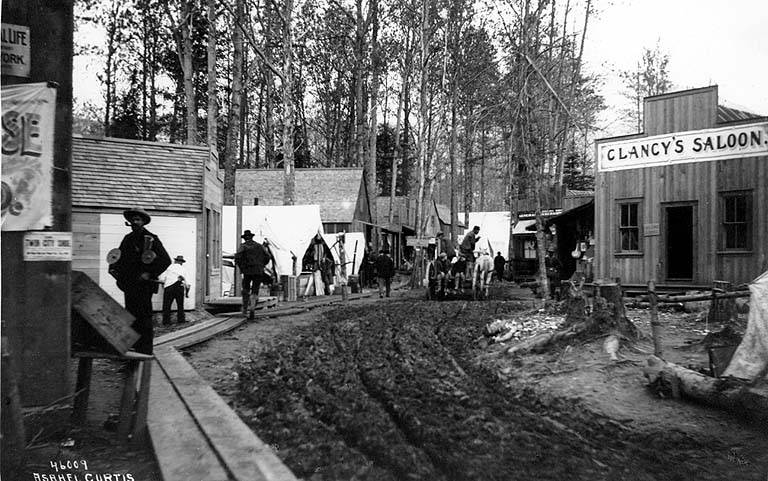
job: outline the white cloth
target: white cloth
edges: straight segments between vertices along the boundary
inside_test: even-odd
[[[768,368],[768,272],[765,272],[749,285],[750,297],[748,320],[746,331],[742,340],[723,375],[752,380],[765,373]]]
[[[165,272],[164,271],[158,279],[163,282],[164,288],[166,288],[172,285],[178,281],[181,276],[187,284],[189,281],[186,268],[181,264],[174,262],[168,268]]]

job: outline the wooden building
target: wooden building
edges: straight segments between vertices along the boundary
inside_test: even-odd
[[[110,249],[118,247],[124,235],[130,231],[122,215],[123,210],[134,206],[143,208],[153,217],[147,229],[158,235],[171,258],[182,254],[186,260],[185,266],[194,276],[189,296],[185,301],[185,308],[192,309],[201,306],[206,299],[218,296],[221,268],[221,217],[223,197],[223,172],[219,171],[217,158],[205,147],[110,138],[90,138],[73,135],[72,190],[73,269],[83,271],[122,304],[124,299],[107,269],[106,256]],[[162,291],[152,298],[155,310],[162,308]]]
[[[597,173],[595,190],[596,252],[596,278],[620,278],[624,285],[645,285],[649,279],[674,288],[709,286],[715,280],[725,280],[737,284],[750,281],[768,268],[768,117],[762,117],[718,105],[718,87],[713,86],[645,98],[644,103],[644,133],[599,140],[596,144]]]
[[[371,214],[363,176],[363,168],[320,168],[316,169],[295,169],[295,205],[319,205],[321,217],[325,233],[352,232],[364,232],[366,239],[370,240],[372,224]],[[235,188],[235,195],[242,199],[242,205],[265,205],[274,206],[283,205],[284,181],[284,169],[238,169],[236,173]]]

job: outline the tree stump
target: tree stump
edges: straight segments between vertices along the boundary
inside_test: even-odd
[[[594,302],[593,319],[593,329],[599,332],[616,332],[622,336],[632,340],[637,339],[638,333],[636,326],[627,319],[623,302],[623,292],[621,286],[617,283],[606,283],[595,286],[598,288]]]

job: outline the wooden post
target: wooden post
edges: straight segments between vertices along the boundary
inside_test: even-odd
[[[17,374],[17,365],[9,346],[8,338],[4,335],[1,340],[2,362],[2,370],[0,374],[2,382],[2,408],[0,412],[2,431],[2,437],[3,466],[2,474],[9,478],[12,476],[20,480],[20,469],[24,466],[26,440]],[[1,327],[5,330],[5,321]]]
[[[89,396],[92,371],[92,358],[88,357],[81,357],[79,361],[76,385],[76,396],[74,402],[74,406],[72,416],[73,421],[78,424],[82,424],[85,422]]]
[[[235,196],[236,210],[236,222],[235,245],[235,251],[237,251],[241,243],[240,241],[243,227],[242,222],[242,196]],[[233,287],[232,291],[235,297],[241,296],[241,282],[239,269],[235,262],[233,278]]]
[[[2,230],[0,246],[2,301],[0,309],[8,329],[3,331],[11,345],[16,347],[17,366],[24,366],[17,372],[21,403],[26,406],[45,405],[71,393],[72,387],[69,377],[70,341],[70,282],[71,260],[54,260],[24,261],[24,231]],[[18,76],[4,72],[0,78],[3,86],[18,84],[45,82],[56,87],[55,116],[53,120],[52,185],[36,185],[33,179],[30,186],[38,191],[51,190],[51,232],[71,233],[71,190],[72,118],[73,0],[44,1],[40,0],[6,0],[1,3],[2,22],[28,28],[29,54],[23,59],[29,68],[27,75]]]
[[[124,382],[119,414],[118,429],[118,436],[122,439],[126,439],[131,431],[137,391],[136,389],[137,373],[140,363],[139,361],[130,360],[126,362],[126,369],[124,375]]]
[[[657,301],[655,282],[652,280],[648,280],[648,292],[650,308],[650,321],[654,346],[654,355],[660,358],[662,357],[662,325],[658,318]]]

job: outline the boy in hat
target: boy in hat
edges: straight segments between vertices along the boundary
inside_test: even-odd
[[[171,306],[176,301],[177,313],[177,322],[181,323],[185,322],[184,299],[188,293],[189,285],[187,282],[188,276],[187,272],[184,266],[185,260],[183,256],[179,255],[174,258],[174,263],[159,277],[164,286],[163,299],[163,324],[166,325],[170,324]]]
[[[136,319],[132,327],[141,336],[133,347],[138,353],[153,354],[152,295],[158,291],[157,277],[169,267],[171,261],[158,236],[148,231],[145,226],[151,222],[151,217],[139,207],[123,211],[127,226],[131,226],[131,232],[124,237],[119,248],[120,254],[117,260],[110,266],[109,271],[116,279],[118,288],[125,293],[125,307]]]
[[[253,240],[254,234],[249,230],[245,230],[241,237],[244,241],[239,248],[234,257],[235,262],[242,274],[242,311],[243,315],[248,314],[250,309],[250,317],[253,318],[253,311],[258,301],[258,293],[264,274],[264,269],[269,259],[269,255],[263,246]],[[251,293],[255,294],[251,299]]]

